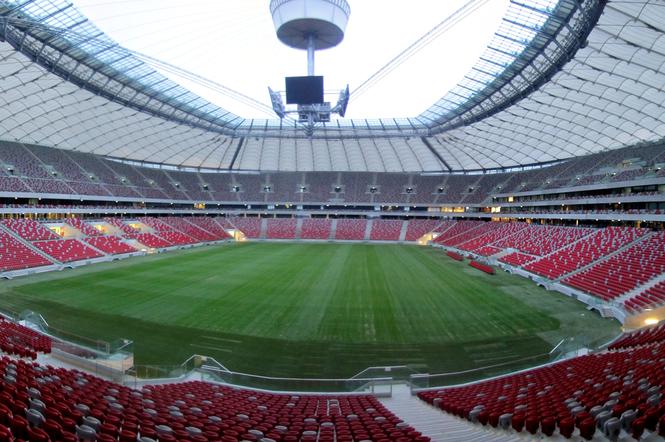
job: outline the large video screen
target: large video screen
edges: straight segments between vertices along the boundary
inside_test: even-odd
[[[285,77],[286,91],[286,100],[287,104],[298,104],[302,105],[319,104],[323,103],[324,93],[323,80],[323,76],[302,76],[298,77]]]

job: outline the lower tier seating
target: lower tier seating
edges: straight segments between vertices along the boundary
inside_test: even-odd
[[[157,234],[169,243],[173,245],[186,245],[198,242],[193,238],[183,233],[175,231],[161,231]]]
[[[214,241],[219,239],[219,236],[212,233],[197,226],[189,221],[194,217],[186,218],[172,216],[161,218],[162,222],[166,223],[172,230],[180,232],[194,239],[198,242]]]
[[[503,262],[510,265],[517,266],[522,266],[536,259],[536,257],[518,252],[514,252],[499,258],[499,261]]]
[[[121,241],[119,237],[113,236],[98,236],[94,237],[88,238],[85,241],[92,246],[101,251],[107,254],[120,254],[136,252],[136,249]]]
[[[31,241],[55,239],[60,237],[38,222],[31,219],[7,219],[2,221],[5,226],[16,233],[22,238]]]
[[[135,233],[131,234],[127,234],[126,237],[134,239],[144,246],[151,248],[163,248],[172,246],[172,244],[166,240],[160,237],[150,233]]]
[[[271,440],[289,442],[349,442],[361,440],[429,442],[427,438],[394,415],[373,397],[365,395],[290,395],[252,391],[195,381],[183,383],[147,386],[140,390],[133,390],[79,371],[42,365],[0,357],[0,441],[27,440],[34,442],[96,440],[102,442],[131,442],[148,438],[162,442],[181,441],[195,442],[218,441],[225,442]]]
[[[38,333],[31,329],[0,317],[0,350],[5,353],[35,360],[38,352],[47,353],[51,352],[52,341],[48,336]]]
[[[414,219],[409,221],[406,233],[405,240],[408,241],[416,241],[424,235],[433,231],[441,224],[441,220],[419,219]]]
[[[73,239],[63,239],[59,240],[39,241],[32,244],[48,255],[61,262],[72,262],[94,258],[102,256],[101,254],[77,240]]]
[[[654,326],[640,329],[629,333],[625,333],[608,347],[610,350],[614,350],[640,346],[657,343],[665,343],[665,322]]]
[[[660,421],[660,433],[665,435],[665,404],[661,400],[661,390],[665,385],[665,346],[658,342],[649,345],[579,357],[551,365],[470,385],[423,392],[419,393],[420,398],[444,411],[483,425],[497,426],[519,432],[524,430],[534,435],[551,436],[556,432],[568,439],[576,430],[582,438],[590,440],[598,430],[612,440],[624,432],[638,440],[645,430],[656,431]]]
[[[527,270],[551,279],[555,279],[572,272],[600,258],[609,254],[626,245],[648,232],[646,230],[628,227],[607,227],[581,239],[577,242],[556,252],[544,258],[529,264],[523,267]]]
[[[0,230],[0,271],[6,271],[21,270],[29,268],[43,266],[52,264],[53,263],[29,248],[7,233]]]
[[[563,280],[567,284],[585,291],[606,300],[611,300],[625,293],[646,282],[665,271],[665,232],[657,232],[634,244],[617,254]]]
[[[317,239],[324,240],[329,239],[332,225],[332,220],[328,219],[304,219],[302,223],[301,230],[301,239]]]
[[[438,244],[451,246],[457,244],[458,236],[465,235],[472,229],[477,229],[481,227],[486,223],[482,221],[465,221],[456,222],[438,236],[434,242]],[[459,241],[463,242],[468,239],[459,238]]]
[[[251,218],[235,217],[228,220],[233,226],[245,234],[246,237],[251,238],[259,238],[261,233],[261,218]]]
[[[477,254],[483,256],[490,256],[498,253],[501,252],[501,249],[491,246],[483,246],[473,251]]]
[[[267,220],[266,238],[271,239],[295,239],[297,223],[297,220],[294,218],[282,219],[276,218],[272,218]]]
[[[93,227],[89,225],[79,218],[67,218],[65,222],[78,230],[87,236],[98,236],[103,234]]]
[[[470,239],[465,242],[459,244],[457,247],[463,250],[470,251],[476,251],[480,248],[498,241],[504,238],[509,237],[526,228],[527,224],[522,222],[508,223],[496,223],[492,222],[480,229],[470,232]],[[484,233],[480,234],[481,229],[485,231]],[[496,248],[498,252],[500,249]]]
[[[200,229],[206,231],[213,235],[214,240],[221,240],[231,238],[228,234],[216,220],[215,218],[209,217],[189,217],[185,219],[190,223],[196,226]]]
[[[636,313],[665,304],[665,281],[661,281],[643,292],[625,301],[624,302],[624,308],[629,312]]]
[[[335,234],[335,239],[340,240],[363,240],[365,237],[365,233],[367,222],[365,219],[338,219]]]
[[[398,241],[400,236],[401,231],[403,224],[403,220],[373,220],[370,235],[370,240],[387,241]]]

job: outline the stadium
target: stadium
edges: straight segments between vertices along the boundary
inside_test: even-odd
[[[147,23],[140,24],[137,2],[97,2],[95,6],[126,8],[119,31],[104,32],[111,18],[95,15],[94,0],[0,0],[0,441],[188,441],[333,442],[376,441],[663,440],[665,432],[665,272],[665,3],[661,0],[452,0],[444,14],[422,7],[420,20],[385,3],[385,17],[404,21],[403,35],[366,17],[367,3],[337,0],[214,1],[227,18],[176,0],[146,9]],[[221,23],[233,41],[216,45],[224,70],[239,84],[223,84],[121,42],[123,30],[148,41],[152,28],[174,4]],[[450,67],[439,44],[492,9],[498,13],[493,25],[475,23],[479,54],[460,44],[472,64]],[[421,54],[423,78],[397,78],[398,88],[373,92]],[[307,62],[307,76],[288,77],[279,62],[294,63],[288,54]],[[463,71],[449,86],[437,84],[443,70]],[[363,71],[362,57],[372,62],[388,54],[377,72]],[[161,44],[175,52],[184,31]],[[212,30],[201,26],[199,39],[216,40]],[[247,86],[256,80],[264,97]],[[355,49],[353,62],[339,57]],[[419,109],[407,117],[398,116],[412,107]]]

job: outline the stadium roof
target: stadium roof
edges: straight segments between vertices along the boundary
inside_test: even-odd
[[[418,116],[409,119],[337,120],[318,126],[310,138],[293,122],[242,118],[211,103],[163,76],[137,55],[117,44],[88,21],[71,3],[61,0],[0,0],[0,36],[5,42],[0,44],[0,125],[7,139],[52,146],[127,159],[190,167],[277,170],[461,171],[513,167],[542,163],[662,138],[665,134],[665,94],[660,90],[665,81],[665,4],[659,1],[558,0],[513,1],[502,24],[484,55],[459,85]]]

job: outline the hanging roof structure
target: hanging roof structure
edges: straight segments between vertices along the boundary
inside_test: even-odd
[[[342,119],[318,125],[309,137],[296,122],[242,118],[200,97],[159,73],[155,68],[102,33],[66,0],[0,0],[0,125],[5,139],[63,148],[136,161],[147,161],[185,167],[220,169],[417,171],[464,171],[509,168],[549,162],[665,137],[665,93],[660,90],[665,81],[665,5],[657,0],[608,1],[598,0],[513,0],[502,23],[483,56],[459,85],[419,115],[408,119]]]

